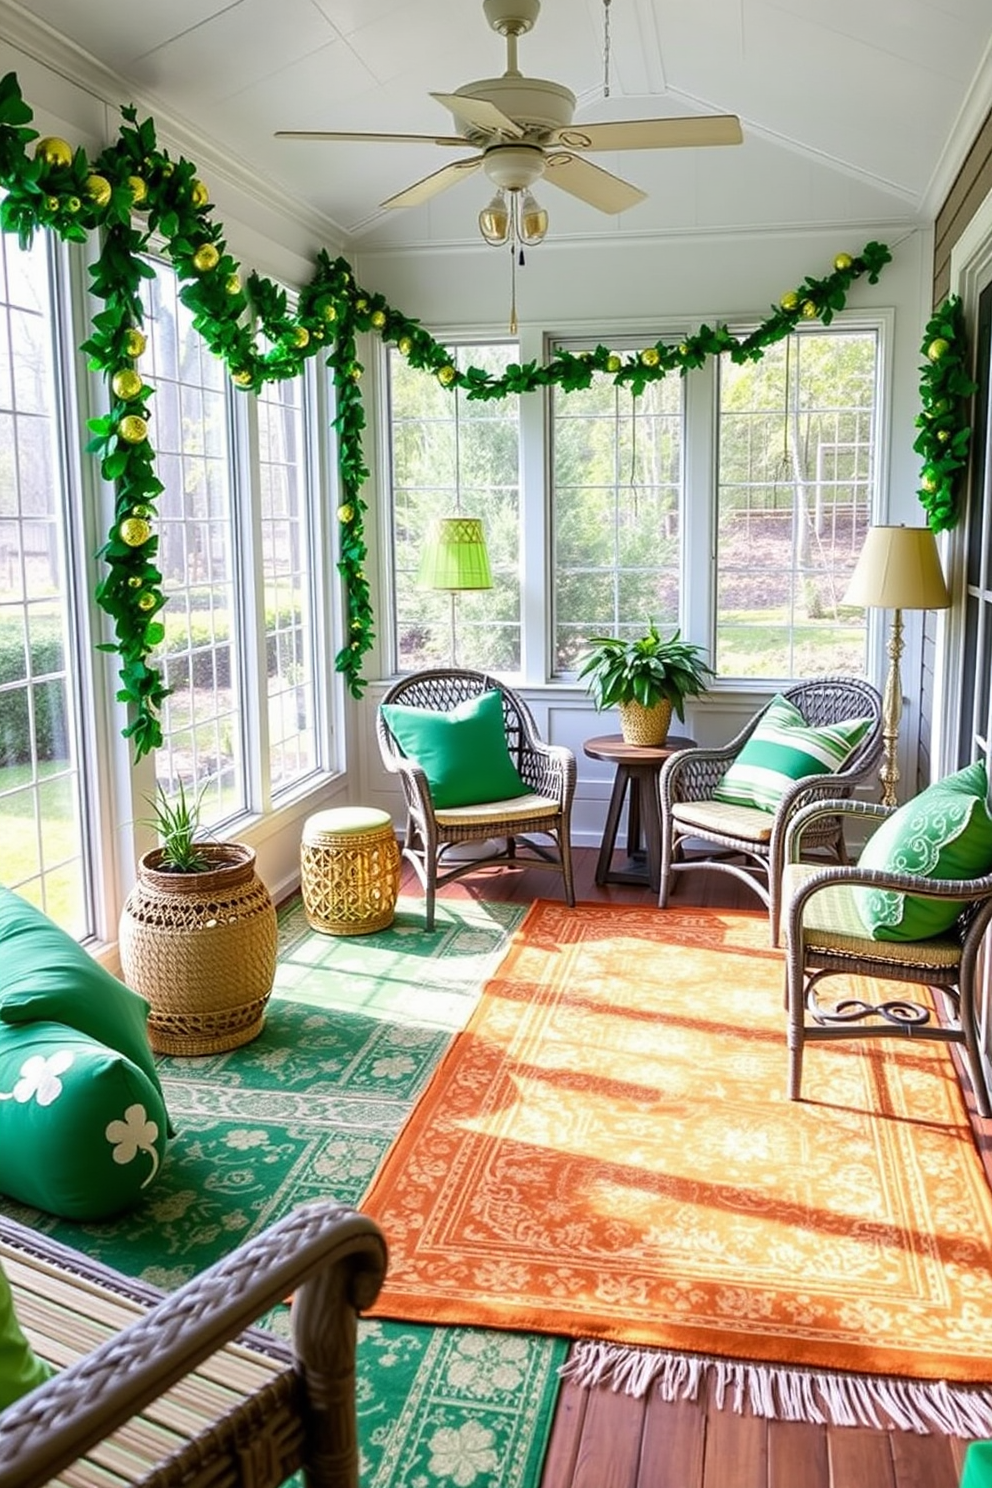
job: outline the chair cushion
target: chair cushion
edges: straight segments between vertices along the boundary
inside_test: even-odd
[[[435,813],[438,824],[445,827],[498,825],[537,819],[549,819],[561,816],[562,802],[534,793],[524,795],[502,800],[439,810]]]
[[[424,768],[435,808],[452,808],[524,795],[528,789],[512,762],[506,742],[501,692],[492,690],[466,700],[447,712],[383,703],[382,714],[405,754]]]
[[[862,850],[858,866],[889,872],[909,873],[936,880],[973,878],[992,871],[992,821],[988,801],[988,780],[984,762],[978,762],[934,784],[887,817]],[[926,899],[906,893],[860,886],[855,895],[859,914],[867,932],[875,939],[912,941],[940,934],[951,926],[963,908],[962,901]]]
[[[672,807],[672,816],[679,824],[709,835],[767,845],[770,841],[774,823],[773,815],[767,810],[702,800],[675,803]]]
[[[924,942],[879,942],[868,935],[861,920],[856,903],[857,886],[847,882],[825,885],[806,902],[803,912],[802,938],[805,949],[816,954],[849,956],[863,962],[863,969],[852,966],[852,974],[860,970],[884,977],[886,966],[891,966],[896,977],[900,968],[931,967],[942,972],[957,966],[962,956],[958,940],[934,938]],[[790,863],[784,866],[782,881],[782,903],[788,906],[796,890],[812,875],[823,870],[824,864]],[[780,939],[784,941],[786,916],[784,914]]]
[[[22,1332],[15,1313],[11,1289],[6,1274],[0,1265],[0,1411],[48,1379],[52,1372],[49,1366],[36,1355]]]
[[[840,769],[871,727],[872,718],[850,718],[828,725],[814,727],[806,723],[798,709],[782,695],[776,695],[769,704],[749,738],[714,790],[714,798],[723,802],[774,811],[785,791],[799,779],[813,775],[834,773]]]

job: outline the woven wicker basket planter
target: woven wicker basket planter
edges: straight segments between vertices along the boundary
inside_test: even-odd
[[[634,701],[618,704],[622,736],[625,743],[640,747],[658,746],[664,743],[667,737],[671,721],[673,708],[671,701],[663,700],[649,709]]]
[[[156,1052],[177,1055],[207,1055],[235,1048],[255,1038],[261,1030],[275,975],[277,943],[277,916],[269,892],[255,870],[255,851],[242,844],[209,844],[203,849],[216,865],[203,873],[177,873],[160,870],[161,848],[143,855],[138,866],[138,878],[125,903],[118,932],[124,981],[150,1002],[149,1041]]]

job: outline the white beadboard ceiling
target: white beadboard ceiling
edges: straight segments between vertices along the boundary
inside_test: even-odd
[[[544,0],[535,29],[519,41],[519,67],[527,75],[565,83],[577,96],[579,122],[728,112],[740,115],[746,140],[740,147],[597,153],[592,160],[647,190],[649,199],[617,217],[606,216],[543,181],[535,187],[557,236],[577,240],[605,235],[786,230],[811,224],[918,223],[931,220],[970,139],[992,103],[992,3],[988,0],[664,0],[610,0],[610,93],[604,97],[604,0]],[[157,109],[257,179],[332,224],[342,243],[358,250],[476,241],[476,215],[493,190],[481,171],[419,208],[383,211],[382,200],[466,152],[428,145],[286,141],[273,138],[276,129],[365,130],[445,135],[456,132],[450,115],[429,94],[504,72],[506,44],[487,24],[480,0],[173,0],[145,7],[130,0],[30,0],[31,24],[82,49],[127,90],[117,101]]]

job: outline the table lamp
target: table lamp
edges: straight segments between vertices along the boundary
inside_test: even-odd
[[[481,518],[450,516],[436,519],[430,525],[418,569],[417,584],[419,588],[450,592],[450,632],[452,665],[457,665],[456,650],[455,602],[457,593],[464,590],[479,590],[492,588],[492,579]]]
[[[883,805],[897,805],[896,784],[898,780],[898,742],[902,703],[900,661],[903,649],[903,609],[941,609],[950,606],[950,597],[942,571],[933,532],[928,527],[875,526],[870,528],[843,600],[844,604],[893,610],[893,616],[888,645],[889,666],[883,698],[883,760],[880,772]]]

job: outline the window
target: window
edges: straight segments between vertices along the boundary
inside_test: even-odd
[[[457,663],[513,674],[521,665],[521,630],[519,560],[520,502],[518,397],[473,402],[460,390],[444,390],[431,375],[411,367],[398,350],[389,351],[387,367],[390,417],[394,578],[395,669],[402,672]],[[418,589],[417,576],[423,544],[433,518],[458,514],[482,518],[494,585],[491,590],[438,593]],[[507,344],[465,345],[456,350],[459,369],[474,366],[500,377],[518,356],[517,347]]]
[[[269,787],[274,795],[290,788],[316,768],[317,748],[315,690],[313,570],[308,519],[309,493],[303,379],[266,383],[257,398],[262,557],[264,580],[265,628],[269,739],[268,762]]]
[[[679,624],[680,601],[683,381],[677,376],[650,383],[638,397],[600,377],[588,390],[552,393],[554,632],[554,671],[572,671],[588,637],[597,634],[641,635],[652,619],[661,627],[675,628]]]
[[[736,366],[724,355],[719,368],[716,665],[720,676],[790,678],[830,672],[863,673],[867,654],[864,612],[843,607],[842,597],[871,519],[878,370],[878,333],[875,329],[797,332],[767,350],[759,362]]]
[[[154,388],[152,439],[156,452],[156,472],[165,487],[158,500],[158,561],[168,602],[161,615],[167,633],[157,660],[171,693],[162,708],[163,744],[155,759],[157,781],[169,795],[181,784],[202,793],[202,820],[212,823],[246,809],[246,791],[241,723],[243,680],[239,671],[242,656],[236,595],[234,508],[226,373],[222,361],[213,357],[192,324],[192,315],[178,298],[178,280],[172,268],[157,262],[155,278],[146,282],[147,364]]]
[[[71,582],[69,481],[56,413],[61,400],[56,374],[54,305],[47,236],[39,233],[29,251],[19,249],[11,234],[0,234],[0,830],[3,836],[3,882],[44,910],[80,939],[93,934],[89,865],[84,849],[77,679],[82,675]]]

